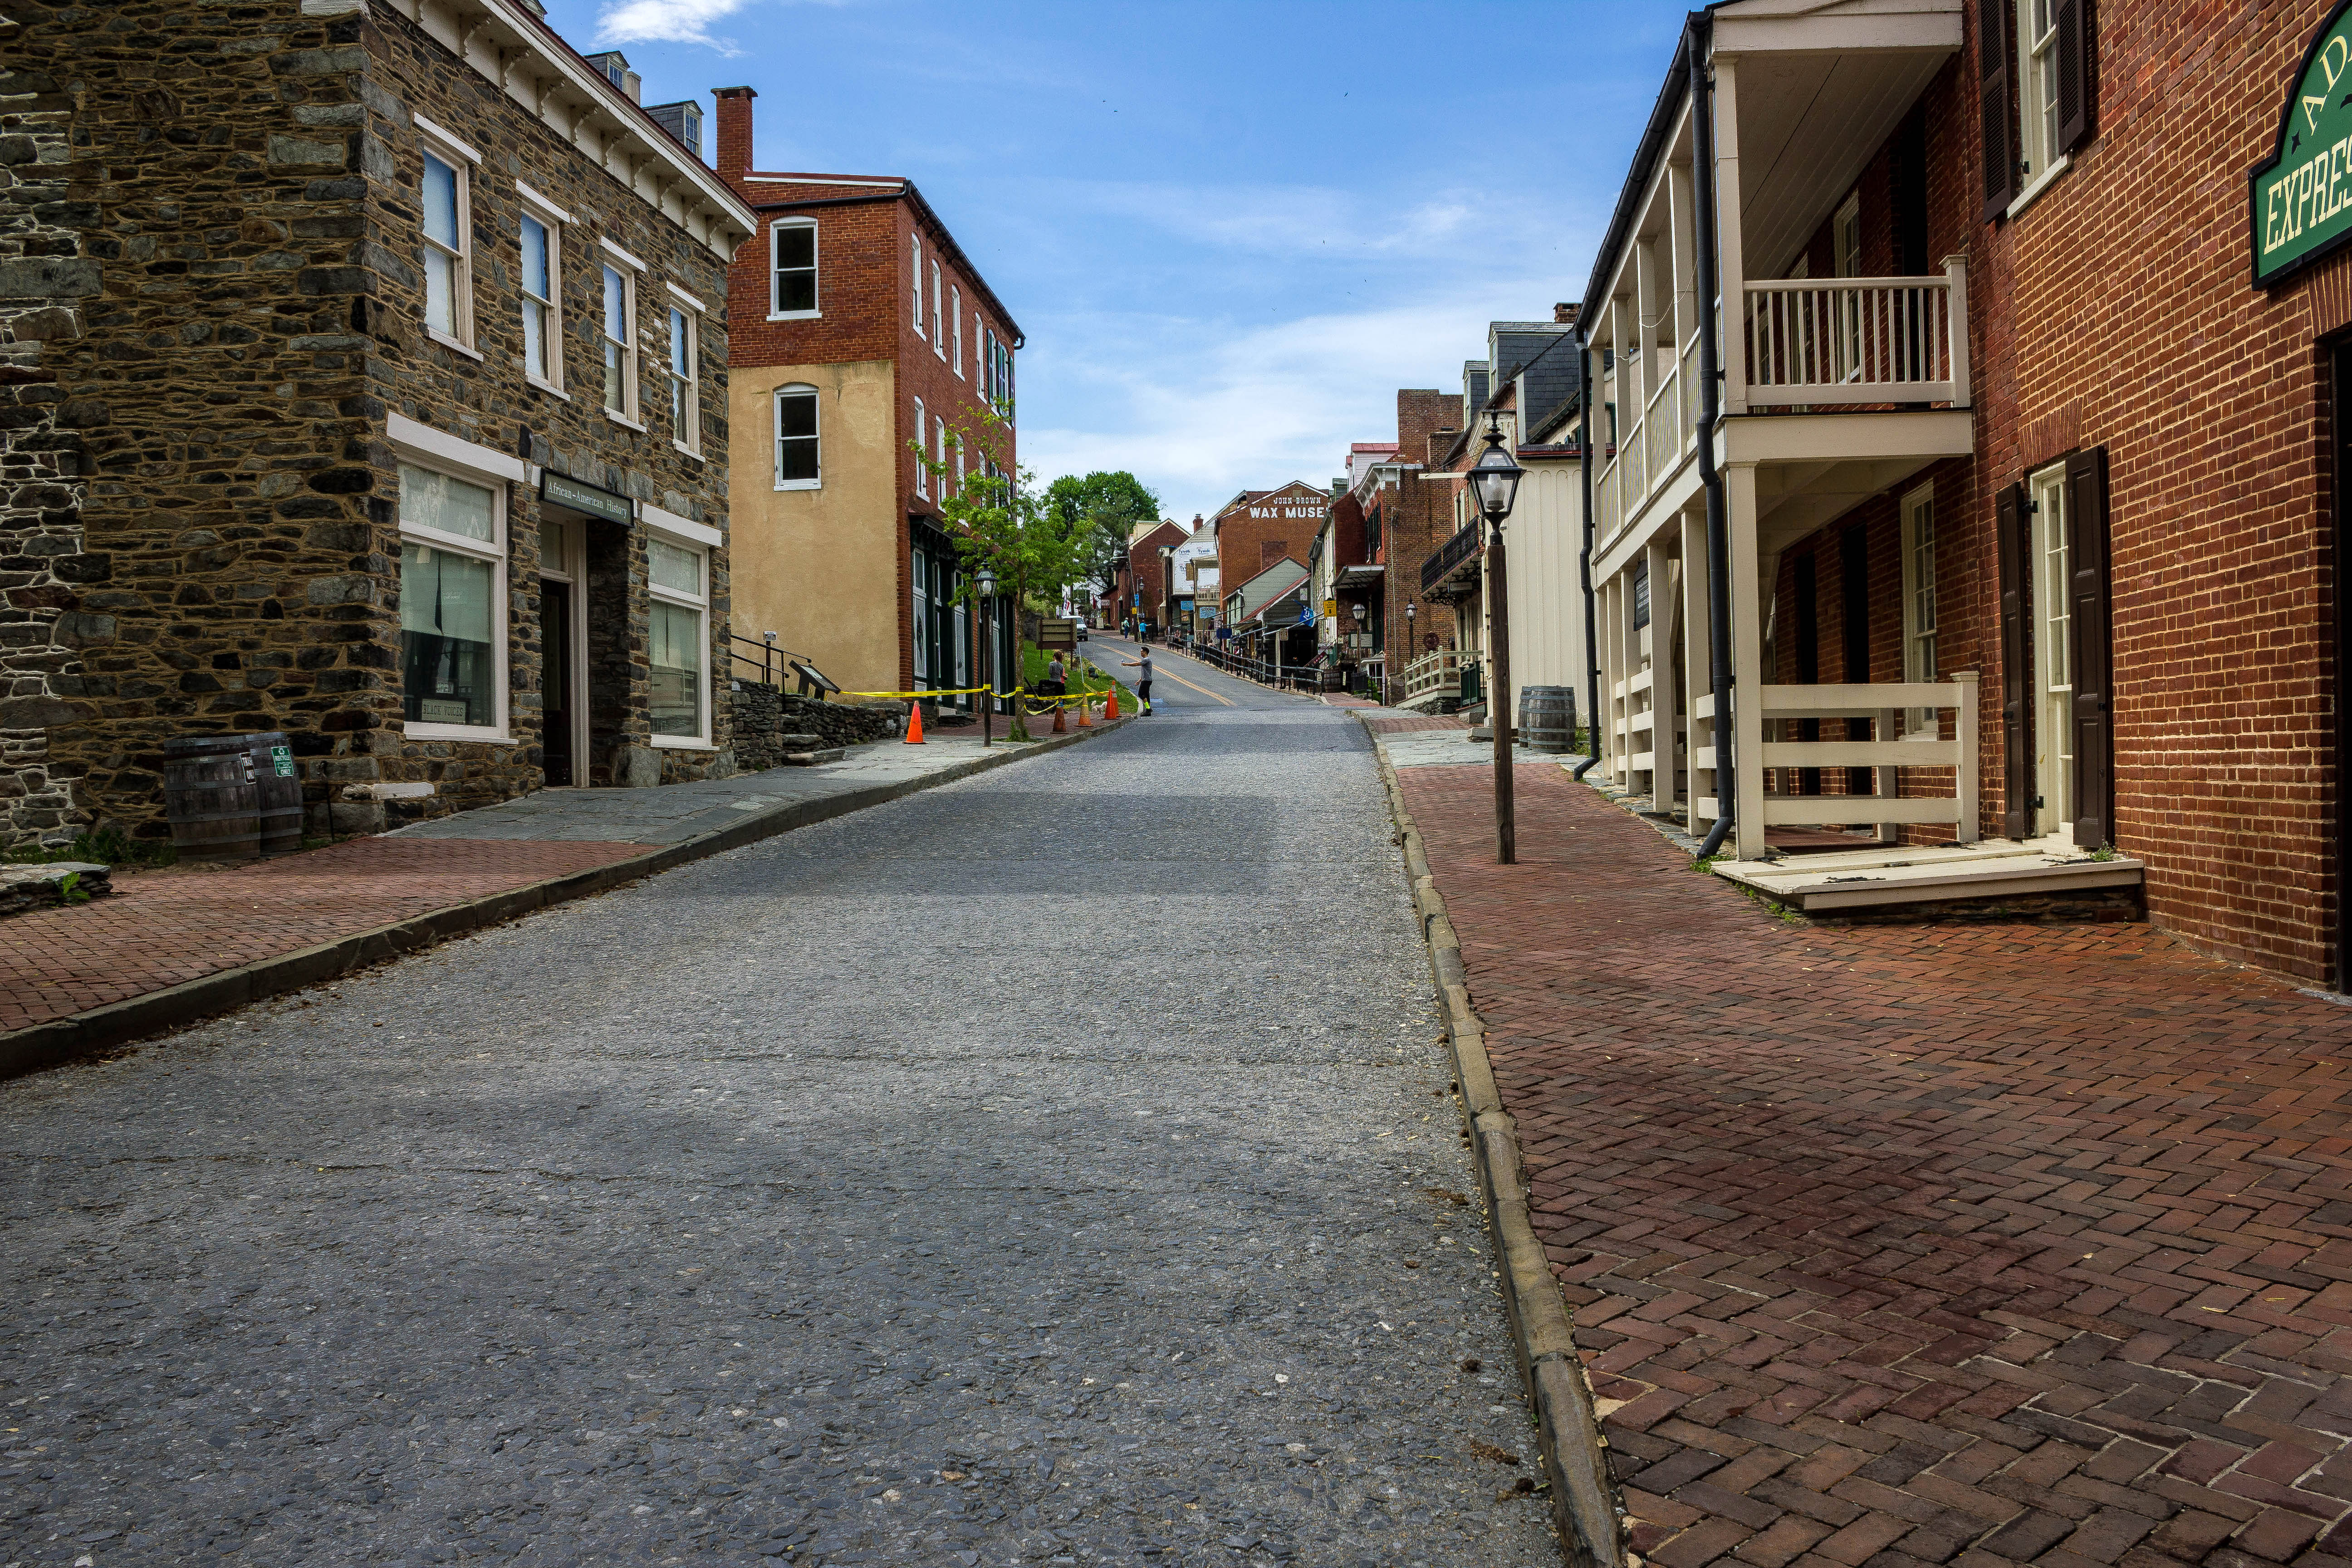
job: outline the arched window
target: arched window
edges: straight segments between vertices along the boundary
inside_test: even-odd
[[[776,489],[812,489],[821,488],[821,457],[817,388],[799,384],[781,387],[775,395]]]

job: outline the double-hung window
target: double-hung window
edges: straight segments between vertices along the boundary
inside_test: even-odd
[[[953,286],[950,290],[950,317],[953,323],[953,350],[952,371],[960,378],[964,374],[964,341],[961,324],[961,308],[960,286]]]
[[[425,281],[425,321],[428,334],[446,344],[473,353],[470,175],[479,157],[469,146],[420,117],[415,118],[420,142],[421,258]]]
[[[520,218],[520,293],[523,367],[527,380],[544,390],[562,395],[563,374],[562,304],[562,230],[573,218],[527,184],[518,182],[516,189],[523,208]]]
[[[771,319],[808,319],[819,316],[817,268],[817,224],[812,219],[788,219],[776,223],[772,229],[772,281]]]
[[[2028,185],[2050,171],[2059,148],[2058,121],[2059,113],[2057,0],[2026,0],[2019,8],[2021,171]]]
[[[918,397],[914,399],[914,442],[917,465],[915,476],[915,492],[919,497],[929,498],[929,468],[924,460],[928,452],[926,407],[921,398]]]
[[[607,239],[604,240],[603,296],[600,331],[604,373],[604,406],[609,417],[641,429],[638,384],[640,371],[637,335],[637,274],[644,270],[643,264]]]
[[[692,456],[700,456],[699,396],[698,389],[700,322],[706,308],[700,300],[669,285],[669,355],[667,368],[674,442],[679,450]]]
[[[911,258],[912,330],[919,338],[924,334],[923,268],[922,246],[919,236],[910,236]]]
[[[709,663],[709,552],[698,544],[647,533],[648,627],[647,631],[648,702],[652,734],[656,746],[708,747],[709,743],[709,683],[704,675]]]
[[[941,321],[941,277],[940,264],[935,260],[930,267],[930,314],[931,336],[935,352],[943,361],[948,357],[948,348]]]
[[[822,474],[818,390],[812,385],[795,384],[780,388],[775,395],[775,489],[814,489],[822,488]]]
[[[481,484],[404,459],[398,464],[402,655],[404,717],[407,733],[430,738],[488,738],[503,736],[506,724],[505,497],[504,487]]]
[[[1937,623],[1933,485],[1925,486],[1906,496],[1902,504],[1902,534],[1904,581],[1904,679],[1913,683],[1935,682],[1938,678]],[[1912,735],[1932,740],[1939,733],[1940,711],[1933,707],[1908,710],[1905,729]]]
[[[960,496],[963,492],[965,479],[965,441],[959,433],[954,438],[955,460],[955,493]]]

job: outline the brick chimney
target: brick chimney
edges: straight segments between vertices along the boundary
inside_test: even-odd
[[[749,85],[713,89],[718,111],[713,168],[733,186],[741,187],[752,161],[752,100],[758,94]]]
[[[1555,303],[1554,323],[1572,325],[1577,323],[1581,307],[1579,303],[1563,302]]]

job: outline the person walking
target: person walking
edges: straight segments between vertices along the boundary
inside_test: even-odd
[[[1151,689],[1153,672],[1151,653],[1148,645],[1139,645],[1139,659],[1124,661],[1127,668],[1139,668],[1139,676],[1136,688],[1139,707],[1139,716],[1150,716],[1152,711]]]

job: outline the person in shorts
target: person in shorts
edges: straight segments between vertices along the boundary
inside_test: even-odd
[[[1148,645],[1141,645],[1139,649],[1140,656],[1139,659],[1125,661],[1127,668],[1139,668],[1139,676],[1135,690],[1140,706],[1139,716],[1150,716],[1152,711],[1151,689],[1153,672],[1151,653]]]

